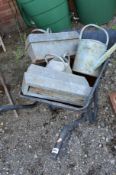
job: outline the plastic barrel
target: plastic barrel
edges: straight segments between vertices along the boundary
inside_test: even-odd
[[[33,21],[37,27],[45,29],[49,27],[50,28],[55,32],[60,31],[71,28],[71,22],[69,13],[67,0],[17,0],[21,7],[22,7],[21,10],[25,13],[27,17]]]
[[[81,22],[85,24],[94,23],[99,25],[104,24],[110,21],[113,17],[116,11],[116,0],[75,0],[76,5],[78,14]]]
[[[33,25],[31,20],[27,14],[25,13],[24,12],[22,8],[22,7],[21,3],[17,0],[17,4],[21,13],[21,14],[23,18],[23,19],[27,25],[28,26],[32,27],[31,26]]]

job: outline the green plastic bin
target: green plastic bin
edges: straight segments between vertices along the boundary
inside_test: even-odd
[[[23,19],[27,25],[27,26],[31,26],[29,27],[33,26],[33,23],[29,16],[25,13],[20,2],[20,1],[17,0],[17,4],[19,8],[21,14],[23,18]]]
[[[76,5],[78,14],[81,22],[84,24],[94,23],[99,25],[104,24],[110,21],[113,17],[116,11],[116,0],[75,0]]]
[[[49,27],[50,28],[51,28],[53,32],[58,32],[66,29],[70,29],[71,27],[71,22],[69,13],[67,0],[17,0],[18,4],[20,5],[21,13],[23,12],[23,18],[25,15],[26,19],[25,22],[27,23],[28,20],[28,24],[33,23],[30,21],[33,21],[37,27],[45,29]]]

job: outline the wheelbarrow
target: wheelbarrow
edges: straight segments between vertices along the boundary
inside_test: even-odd
[[[90,123],[94,123],[95,122],[97,118],[98,106],[98,93],[100,82],[107,67],[109,60],[107,60],[103,65],[103,66],[98,77],[95,82],[90,94],[84,106],[80,107],[81,106],[76,106],[68,104],[61,103],[47,100],[45,99],[37,98],[29,96],[23,95],[22,91],[20,94],[21,97],[34,101],[32,104],[26,105],[10,105],[0,106],[0,112],[6,112],[10,110],[25,109],[36,107],[38,103],[44,103],[48,104],[51,110],[55,110],[61,108],[70,110],[79,114],[81,114],[80,115],[79,119],[77,119],[69,124],[69,125],[64,126],[60,133],[55,145],[51,153],[53,159],[56,160],[60,152],[63,145],[67,140],[67,138],[69,139],[73,130],[79,126],[80,122],[87,121],[87,119]]]
[[[22,92],[20,93],[21,97],[29,99],[35,102],[45,103],[49,105],[53,110],[57,108],[62,108],[70,110],[80,114],[80,118],[74,121],[68,125],[64,126],[64,127],[59,135],[58,139],[53,149],[52,150],[52,158],[56,159],[59,154],[63,144],[66,140],[66,138],[70,136],[73,130],[77,127],[78,127],[79,123],[84,121],[87,120],[91,123],[95,122],[97,117],[98,107],[98,93],[100,81],[103,76],[103,74],[105,71],[107,67],[109,60],[106,60],[103,64],[98,76],[95,81],[91,91],[83,106],[79,106],[70,104],[70,101],[67,105],[67,103],[59,102],[42,98],[29,96],[28,95],[24,95]],[[0,112],[2,112],[15,109],[21,109],[26,108],[33,107],[38,103],[33,103],[33,104],[29,106],[25,105],[4,106],[0,107]]]
[[[98,109],[98,92],[100,81],[105,71],[109,61],[107,58],[108,57],[115,51],[116,47],[116,45],[114,45],[109,51],[105,53],[101,60],[102,65],[98,76],[95,81],[89,96],[88,97],[85,102],[83,106],[74,105],[69,102],[68,104],[66,103],[56,101],[43,98],[35,97],[27,95],[24,95],[22,92],[21,95],[22,97],[33,100],[33,101],[37,101],[39,102],[48,104],[52,110],[59,108],[62,108],[74,111],[80,114],[80,118],[74,121],[68,125],[64,126],[64,127],[61,131],[54,147],[52,150],[52,158],[55,159],[56,159],[59,154],[63,144],[67,139],[66,140],[67,136],[69,138],[73,130],[77,127],[78,127],[79,123],[84,121],[87,120],[91,123],[93,123],[96,121]],[[95,69],[96,69],[98,65],[97,63]],[[105,62],[105,63],[102,62],[106,61]]]
[[[96,121],[98,109],[98,94],[99,86],[102,76],[103,78],[103,73],[104,73],[107,67],[109,60],[108,60],[104,63],[99,75],[96,80],[88,98],[85,103],[82,107],[69,104],[62,103],[53,101],[51,100],[43,99],[36,97],[29,96],[25,95],[21,92],[21,94],[20,94],[22,97],[30,100],[48,104],[51,110],[61,109],[65,109],[78,113],[80,116],[80,118],[74,121],[68,125],[64,126],[60,133],[55,145],[52,151],[52,157],[53,159],[57,159],[58,156],[62,147],[64,142],[65,142],[66,138],[70,136],[73,130],[77,127],[78,127],[79,123],[84,121],[87,120],[91,123],[93,123]]]
[[[103,74],[105,71],[107,67],[109,60],[106,60],[103,64],[101,68],[101,70],[98,77],[96,79],[93,86],[91,91],[90,94],[86,100],[85,104],[82,107],[80,106],[64,103],[55,101],[42,98],[34,97],[26,95],[25,96],[22,92],[21,95],[24,98],[30,99],[34,101],[37,101],[41,103],[45,103],[49,105],[52,110],[54,110],[58,108],[62,108],[77,112],[79,115],[80,113],[80,117],[81,118],[77,119],[68,125],[64,126],[60,133],[55,145],[53,149],[52,150],[52,157],[53,159],[57,159],[57,158],[64,143],[70,136],[73,130],[77,127],[78,127],[79,123],[84,121],[87,120],[91,123],[93,123],[95,122],[97,118],[98,106],[98,93],[100,81],[103,76]]]

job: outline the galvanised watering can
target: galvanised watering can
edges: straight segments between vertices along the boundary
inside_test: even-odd
[[[72,73],[72,71],[70,67],[70,62],[69,57],[67,60],[65,56],[61,57],[57,55],[56,55],[49,54],[45,56],[45,60],[47,64],[46,66],[47,68],[55,70],[59,72],[63,72]],[[49,56],[50,57],[51,55],[51,60],[48,60],[47,56]]]
[[[80,33],[79,39],[79,43],[76,55],[74,62],[73,69],[73,71],[89,75],[97,77],[99,74],[100,68],[95,69],[96,61],[98,65],[98,61],[99,62],[101,57],[106,53],[108,44],[109,42],[109,36],[106,30],[105,29],[94,24],[91,24],[84,26]],[[83,32],[89,27],[94,27],[103,31],[106,36],[106,42],[105,44],[97,40],[89,39],[82,39],[83,35]]]

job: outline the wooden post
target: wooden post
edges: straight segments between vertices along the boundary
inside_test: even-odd
[[[0,35],[0,44],[2,47],[4,52],[6,52],[6,49],[2,39]]]
[[[11,105],[14,105],[13,101],[9,92],[5,83],[5,81],[1,73],[0,74],[0,80],[2,84],[2,85],[4,88],[5,94],[6,94],[9,101]],[[18,114],[16,110],[13,110],[16,117],[17,118],[18,118]]]

